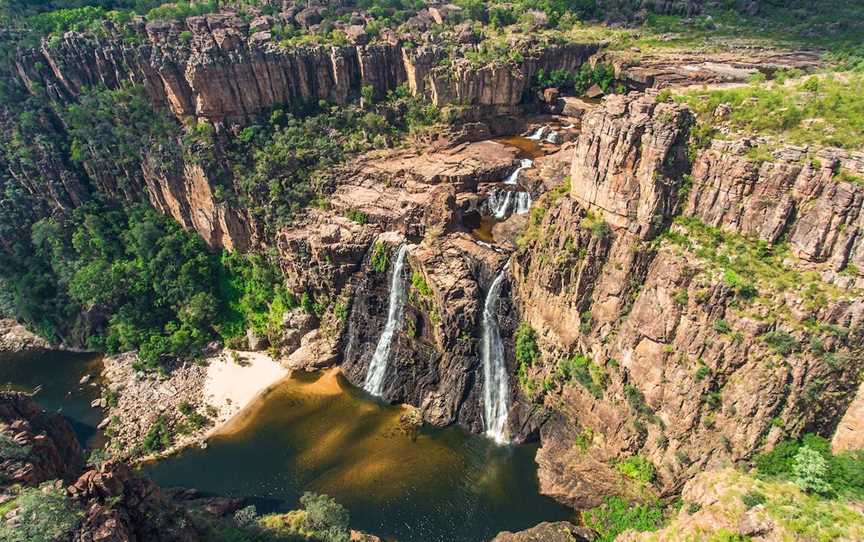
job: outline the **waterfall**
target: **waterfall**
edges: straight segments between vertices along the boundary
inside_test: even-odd
[[[493,439],[500,444],[508,442],[506,431],[508,412],[509,389],[508,376],[504,356],[504,350],[497,319],[497,312],[502,284],[505,276],[505,271],[503,268],[494,280],[487,294],[483,311],[481,352],[484,375],[484,387],[483,394],[486,435]]]
[[[544,125],[539,127],[534,133],[530,135],[527,139],[532,140],[538,141],[542,139],[548,128]]]
[[[518,192],[516,195],[516,207],[515,214],[524,214],[529,212],[532,201],[531,194],[528,192]]]
[[[506,217],[510,208],[513,191],[506,191],[502,198],[499,191],[491,193],[489,203],[491,211],[495,219],[502,219]]]
[[[530,207],[533,201],[530,192],[501,191],[497,189],[490,192],[487,203],[490,215],[499,220],[506,218],[512,214],[524,214],[530,212]]]
[[[533,166],[533,161],[529,159],[522,159],[519,166],[505,179],[504,184],[513,185],[517,183],[518,177],[520,172],[524,169],[529,168]]]
[[[401,324],[406,297],[405,285],[402,275],[407,247],[404,243],[399,248],[393,265],[390,289],[388,315],[384,331],[380,337],[370,364],[363,387],[369,393],[378,396],[382,394],[385,375],[389,358],[390,348],[394,333],[398,330]]]

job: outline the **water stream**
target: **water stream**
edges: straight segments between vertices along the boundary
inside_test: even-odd
[[[485,429],[487,435],[498,443],[508,443],[507,433],[507,423],[509,407],[509,385],[503,345],[500,335],[497,312],[502,284],[505,277],[506,266],[498,274],[491,285],[486,297],[483,311],[481,352],[484,375],[484,386],[483,393]]]
[[[533,160],[526,158],[520,159],[520,165],[505,179],[504,184],[510,185],[514,185],[517,183],[519,174],[523,169],[529,168],[533,166]]]
[[[402,276],[407,248],[403,243],[398,249],[393,266],[390,287],[388,315],[384,330],[378,341],[374,354],[370,363],[363,388],[371,394],[378,396],[382,395],[385,376],[390,355],[390,348],[394,334],[399,328],[402,322],[406,295],[405,282]]]

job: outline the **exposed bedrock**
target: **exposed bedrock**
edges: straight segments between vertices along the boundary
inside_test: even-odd
[[[408,84],[412,92],[429,98],[436,105],[457,104],[488,107],[495,113],[520,104],[536,70],[576,69],[600,48],[600,43],[556,45],[528,55],[515,69],[510,66],[475,66],[463,58],[450,66],[438,66],[446,53],[436,45],[403,48],[399,41],[337,47],[313,46],[285,47],[277,44],[268,31],[253,31],[236,13],[224,12],[188,18],[181,22],[156,22],[139,25],[136,40],[126,40],[108,27],[107,39],[71,32],[19,61],[17,69],[27,84],[41,83],[53,97],[66,100],[76,97],[84,87],[104,86],[114,88],[126,81],[144,85],[154,103],[168,107],[179,117],[195,116],[216,123],[242,123],[277,105],[299,107],[322,100],[343,104],[358,97],[363,86],[371,86],[378,97],[402,84]],[[49,69],[41,73],[32,67],[40,56]],[[191,32],[190,40],[180,40],[180,32]]]
[[[813,149],[814,158],[808,155],[809,148],[787,147],[775,152],[772,161],[756,163],[747,158],[746,151],[756,144],[750,139],[733,141],[715,141],[710,148],[700,153],[693,169],[693,187],[684,212],[721,229],[755,237],[773,244],[786,237],[792,253],[806,263],[827,264],[821,270],[824,278],[844,286],[864,286],[864,186],[833,178],[840,169],[859,174],[864,172],[864,154],[833,149]]]
[[[134,474],[130,467],[122,463],[109,462],[98,468],[85,468],[83,451],[67,421],[60,414],[47,412],[23,393],[3,392],[0,396],[0,425],[3,441],[3,454],[0,458],[1,486],[16,484],[33,487],[47,481],[58,480],[57,487],[63,487],[72,504],[80,513],[81,517],[68,539],[77,542],[111,541],[124,542],[143,540],[158,542],[193,542],[205,539],[192,528],[193,522],[186,512],[177,507],[152,481]],[[22,519],[14,514],[14,507],[12,515],[2,519],[13,524]]]
[[[607,99],[603,108],[588,114],[573,156],[570,194],[548,193],[535,203],[534,216],[543,218],[529,227],[511,264],[513,296],[519,318],[534,327],[541,354],[520,378],[519,392],[526,402],[543,405],[553,415],[540,431],[542,446],[537,456],[542,491],[575,507],[595,505],[608,493],[640,494],[611,464],[635,453],[649,459],[657,470],[656,490],[671,495],[698,472],[749,456],[784,439],[812,430],[830,436],[856,394],[862,362],[864,304],[851,280],[837,280],[833,258],[847,260],[855,253],[860,205],[857,188],[831,179],[829,159],[818,169],[784,159],[788,149],[758,168],[718,144],[700,153],[693,168],[689,198],[679,204],[690,170],[683,158],[689,113],[675,105],[652,105],[651,98],[634,95]],[[756,291],[743,294],[715,255],[725,241],[712,233],[715,245],[704,246],[697,224],[714,224],[732,236],[742,231],[751,237],[729,237],[758,253],[759,239],[771,244],[788,235],[791,254],[773,266],[793,274],[791,284],[756,265],[750,280]],[[672,222],[678,212],[688,219]]]
[[[2,483],[16,483],[28,485],[36,485],[46,481],[55,479],[74,480],[84,467],[83,451],[68,423],[59,414],[46,412],[25,394],[16,392],[1,392],[0,400],[0,436],[3,440],[3,454],[0,458],[0,474],[2,474]]]

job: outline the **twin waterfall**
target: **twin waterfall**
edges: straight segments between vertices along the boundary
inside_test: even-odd
[[[502,284],[505,277],[506,265],[495,278],[486,297],[483,311],[481,352],[484,375],[484,383],[483,398],[486,435],[500,444],[508,442],[506,431],[507,427],[509,391],[508,377],[504,354],[504,349],[500,334],[497,316],[497,312]]]
[[[393,266],[390,288],[388,316],[384,330],[380,337],[375,351],[369,366],[363,388],[372,395],[380,396],[383,392],[384,380],[390,353],[390,348],[394,334],[401,325],[406,298],[406,287],[402,275],[408,246],[404,244],[399,247]]]
[[[495,189],[490,192],[488,199],[488,204],[489,210],[493,217],[500,220],[506,218],[513,213],[518,214],[524,214],[529,212],[532,201],[530,193],[526,192],[502,191]]]

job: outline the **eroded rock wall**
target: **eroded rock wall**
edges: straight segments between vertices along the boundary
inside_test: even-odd
[[[781,151],[772,163],[754,164],[719,143],[699,154],[691,171],[686,159],[688,113],[681,107],[634,95],[606,99],[604,107],[589,114],[574,152],[569,194],[549,193],[535,203],[534,214],[543,218],[528,229],[511,266],[515,301],[520,318],[535,328],[541,355],[519,378],[520,395],[551,412],[550,421],[542,427],[539,460],[541,490],[572,506],[596,506],[604,494],[623,493],[639,498],[633,484],[612,466],[620,459],[637,454],[651,461],[657,472],[656,489],[663,494],[673,493],[698,472],[749,457],[783,439],[814,431],[830,436],[856,393],[862,362],[864,305],[853,280],[839,281],[835,270],[855,256],[859,217],[858,188],[834,179],[828,159],[818,168],[783,158],[789,151]],[[728,258],[753,258],[753,290],[742,293]],[[760,257],[784,250],[779,240],[789,237],[789,254],[761,268]],[[727,243],[737,243],[741,254],[723,252]]]

